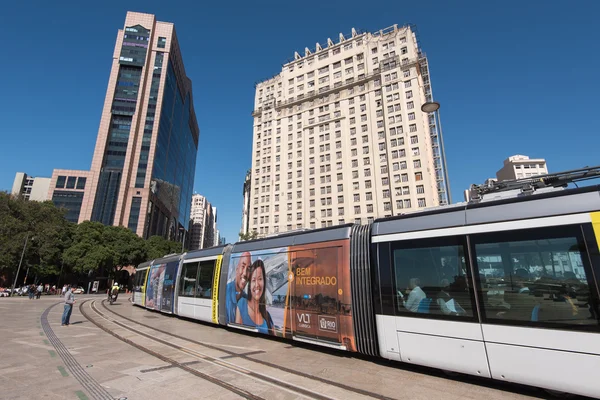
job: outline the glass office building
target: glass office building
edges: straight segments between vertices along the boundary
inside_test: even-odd
[[[118,32],[109,82],[88,184],[79,215],[79,222],[86,220],[98,221],[108,225],[126,226],[144,238],[154,235],[160,235],[173,240],[179,240],[188,228],[199,133],[193,102],[191,81],[186,75],[173,23],[157,22],[154,15],[128,12],[124,29]]]

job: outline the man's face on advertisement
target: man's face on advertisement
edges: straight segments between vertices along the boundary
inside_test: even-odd
[[[248,268],[250,267],[251,261],[250,252],[244,252],[238,262],[236,272],[236,287],[238,291],[244,290],[247,284],[248,280]]]

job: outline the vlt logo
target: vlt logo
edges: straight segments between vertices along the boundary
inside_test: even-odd
[[[302,313],[301,314],[297,314],[298,323],[298,327],[301,328],[311,328],[311,314]]]
[[[304,314],[297,314],[298,322],[303,323],[310,324],[310,314],[306,314],[302,313]]]

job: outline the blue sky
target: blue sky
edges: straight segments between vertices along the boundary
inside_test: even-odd
[[[49,177],[53,168],[89,169],[101,113],[117,29],[122,28],[127,10],[157,14],[158,19],[175,23],[188,76],[193,80],[195,105],[201,133],[194,190],[204,195],[218,208],[218,226],[228,241],[235,241],[240,227],[243,177],[251,162],[252,116],[255,82],[279,73],[282,64],[297,52],[352,29],[377,30],[395,24],[416,23],[420,42],[429,59],[434,96],[442,104],[441,115],[453,198],[458,201],[468,186],[494,176],[505,158],[516,153],[546,158],[551,172],[599,164],[598,149],[600,145],[598,99],[600,62],[598,21],[600,2],[579,0],[571,2],[534,0],[524,1],[393,1],[373,3],[330,0],[294,2],[254,1],[206,2],[188,1],[114,1],[90,2],[56,1],[6,1],[0,14],[0,25],[5,33],[0,68],[0,190],[10,190],[16,170]]]

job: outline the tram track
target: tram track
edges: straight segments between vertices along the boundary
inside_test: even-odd
[[[144,323],[123,315],[106,306],[104,299],[101,304],[109,312],[125,320],[166,335],[213,350],[219,351],[227,354],[230,356],[243,359],[248,361],[295,375],[299,377],[308,379],[341,389],[350,392],[370,398],[381,400],[396,400],[387,396],[354,387],[338,382],[292,369],[290,368],[253,357],[247,354],[239,353],[225,349],[219,346],[204,343],[196,340],[172,333]]]
[[[261,397],[253,394],[243,389],[190,367],[186,363],[182,363],[174,359],[163,355],[157,352],[139,344],[115,332],[92,318],[84,309],[84,305],[91,300],[85,300],[80,304],[79,309],[80,313],[87,319],[99,328],[116,338],[138,349],[163,361],[179,368],[193,375],[212,383],[249,400],[266,400]],[[133,329],[127,327],[117,321],[111,321],[95,308],[95,300],[92,300],[89,307],[98,315],[102,318],[137,334]],[[141,335],[148,337],[147,335]]]
[[[318,400],[333,400],[334,398],[320,394],[304,387],[253,371],[249,369],[218,358],[197,350],[171,342],[149,334],[108,316],[96,307],[94,299],[89,305],[92,312],[102,319],[108,322],[144,338],[149,339],[164,346],[177,350],[180,354],[196,358],[199,362],[213,365],[217,367],[249,378],[253,380],[262,382],[280,390],[284,390],[300,397]],[[254,400],[264,399],[252,393],[245,389],[193,368],[189,362],[182,362],[158,352],[118,333],[91,317],[85,309],[83,302],[80,306],[80,312],[89,320],[101,329],[122,341],[173,366],[177,367],[198,377],[208,381],[239,395],[244,398]],[[140,326],[186,341],[203,346],[200,342],[192,341],[186,338],[176,336],[170,333],[139,323]],[[106,307],[104,300],[100,303],[105,309],[123,319],[138,324],[138,322],[122,316]],[[237,355],[237,353],[227,351],[211,346],[220,352]],[[280,368],[273,364],[273,368]]]

